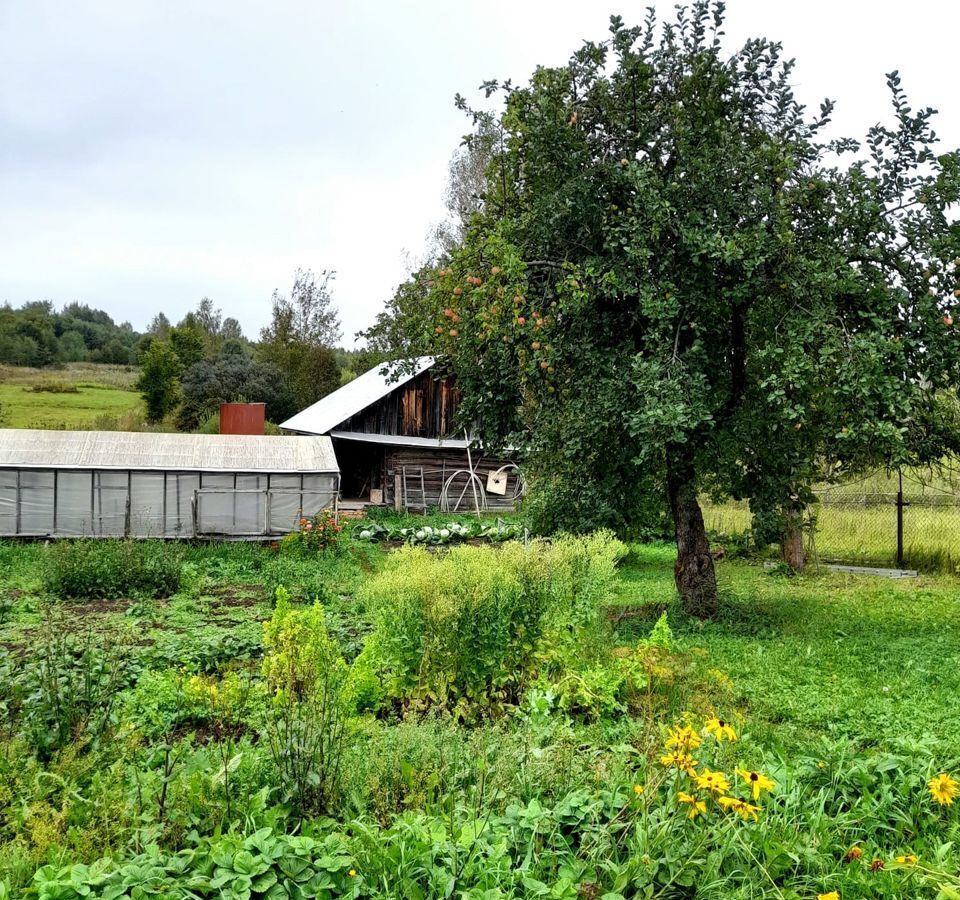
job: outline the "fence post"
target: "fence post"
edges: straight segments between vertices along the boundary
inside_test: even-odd
[[[896,497],[897,519],[897,533],[896,564],[897,568],[903,568],[904,555],[903,532],[903,511],[904,507],[902,470],[898,468],[898,478],[899,476],[898,491]]]

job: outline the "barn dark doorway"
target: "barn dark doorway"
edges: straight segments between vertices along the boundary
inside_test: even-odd
[[[376,501],[376,491],[382,491],[384,448],[363,442],[333,438],[333,443],[341,473],[341,498],[345,501],[357,501],[372,502],[371,494],[372,490]]]

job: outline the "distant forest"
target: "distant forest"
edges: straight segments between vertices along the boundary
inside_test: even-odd
[[[175,325],[160,311],[143,334],[135,331],[128,322],[118,324],[107,312],[76,302],[57,309],[51,301],[28,302],[16,309],[8,304],[0,307],[0,364],[51,369],[78,361],[139,367],[138,389],[145,399],[148,422],[190,430],[199,427],[224,401],[266,402],[268,419],[279,422],[375,365],[383,357],[368,351],[347,351],[338,346],[342,336],[330,289],[335,273],[297,270],[290,292],[275,291],[271,299],[272,317],[255,341],[244,335],[237,319],[224,316],[208,297]]]
[[[16,309],[8,305],[0,306],[0,363],[21,366],[45,367],[63,363],[83,361],[135,365],[143,336],[135,331],[129,323],[117,324],[107,312],[79,303],[70,303],[58,311],[51,301],[28,302]]]

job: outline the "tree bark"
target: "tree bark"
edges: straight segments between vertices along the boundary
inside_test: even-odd
[[[794,571],[802,571],[806,564],[806,556],[803,542],[802,511],[794,509],[785,510],[785,521],[783,533],[781,539],[781,559]]]
[[[677,560],[675,568],[675,581],[683,609],[691,616],[701,619],[713,618],[718,611],[719,604],[714,562],[710,553],[702,512],[697,499],[693,461],[686,448],[675,445],[667,448],[667,484],[670,506],[675,525]]]

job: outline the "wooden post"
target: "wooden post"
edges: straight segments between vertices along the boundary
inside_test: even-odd
[[[400,473],[395,472],[394,477],[394,488],[395,492],[394,501],[395,510],[399,512],[403,510],[402,493],[402,479]]]
[[[469,435],[466,430],[464,432],[467,443],[466,447],[470,482],[472,488],[476,511],[478,518],[481,518],[481,513],[478,495],[475,480],[476,476],[473,467]]]

